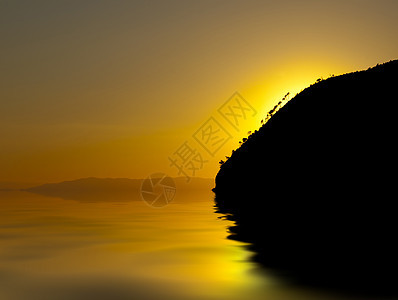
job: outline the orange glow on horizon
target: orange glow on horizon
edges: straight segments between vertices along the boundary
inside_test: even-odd
[[[398,48],[395,37],[398,20],[394,13],[398,8],[396,3],[366,3],[359,7],[356,3],[335,1],[322,5],[313,1],[289,1],[285,3],[257,2],[253,4],[218,1],[210,6],[205,2],[191,3],[190,9],[178,1],[170,5],[149,6],[126,2],[118,5],[100,4],[81,15],[75,13],[88,8],[82,3],[68,3],[66,11],[58,10],[56,5],[26,3],[23,10],[16,4],[10,3],[3,7],[5,28],[0,97],[0,186],[5,186],[4,182],[51,182],[92,176],[142,178],[153,172],[161,171],[176,175],[169,165],[168,157],[204,123],[236,90],[256,108],[257,115],[244,123],[238,131],[231,130],[232,139],[214,156],[197,176],[214,177],[218,169],[218,161],[230,154],[247,132],[256,130],[267,113],[288,92],[293,96],[319,78],[361,70],[395,58]],[[110,16],[104,23],[104,15]]]

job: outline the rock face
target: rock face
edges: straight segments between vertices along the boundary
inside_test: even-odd
[[[243,143],[221,167],[216,177],[215,200],[219,211],[230,215],[238,226],[231,228],[233,238],[250,242],[257,253],[256,259],[266,267],[300,280],[325,283],[332,286],[347,286],[365,290],[390,291],[398,286],[397,263],[398,248],[395,244],[397,237],[397,214],[396,169],[398,116],[398,61],[393,61],[367,70],[329,78],[312,85],[294,97]]]

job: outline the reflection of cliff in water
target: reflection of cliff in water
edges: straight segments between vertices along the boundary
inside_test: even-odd
[[[242,144],[221,167],[216,179],[215,200],[218,211],[229,216],[237,225],[231,229],[231,238],[251,243],[255,254],[254,259],[263,266],[295,281],[317,285],[361,291],[365,293],[388,294],[396,296],[398,262],[397,258],[398,248],[395,242],[397,233],[396,194],[396,163],[397,103],[396,84],[398,80],[398,60],[365,71],[348,74],[319,81],[296,96],[277,112]]]
[[[379,234],[369,226],[346,226],[360,221],[356,218],[352,221],[339,218],[340,224],[327,226],[321,216],[315,219],[304,221],[309,215],[298,216],[303,210],[295,209],[290,211],[274,213],[258,210],[249,214],[236,212],[237,210],[223,206],[224,201],[216,197],[216,212],[222,214],[222,218],[234,221],[234,225],[228,228],[228,238],[250,244],[246,247],[253,253],[250,259],[269,274],[276,276],[290,284],[295,284],[351,294],[359,296],[398,297],[396,272],[397,268],[395,237],[391,235],[391,230]],[[324,216],[327,224],[332,219],[331,215]],[[377,226],[390,226],[389,221]],[[301,224],[295,225],[299,220],[303,220]]]

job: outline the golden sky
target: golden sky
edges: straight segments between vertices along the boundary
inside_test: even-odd
[[[367,68],[398,57],[398,2],[394,0],[264,1],[203,0],[199,1],[104,1],[100,0],[72,1],[22,1],[0,0],[0,136],[0,182],[51,182],[91,176],[142,178],[154,172],[165,172],[172,176],[178,176],[178,170],[170,164],[169,159],[186,140],[207,161],[195,176],[214,177],[218,169],[218,161],[231,153],[248,131],[257,129],[263,116],[288,92],[295,94],[319,78]],[[192,136],[211,117],[215,118],[232,137],[213,156],[208,154]],[[232,127],[217,111],[237,90],[258,113],[243,120],[238,129]]]

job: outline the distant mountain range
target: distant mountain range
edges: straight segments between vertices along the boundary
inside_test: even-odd
[[[40,184],[38,183],[32,182],[26,183],[28,182],[11,182],[1,181],[0,184],[0,191],[7,191],[18,190],[34,186]]]
[[[141,200],[140,195],[140,190],[142,185],[143,179],[113,178],[97,178],[91,177],[56,183],[50,183],[23,189],[21,191],[29,192],[45,196],[62,198],[69,200],[74,200],[84,202],[100,202],[105,201],[109,202],[116,201],[114,202]],[[189,193],[190,191],[201,190],[211,190],[214,185],[214,179],[200,178],[191,178],[191,180],[188,184],[185,177],[172,178],[176,186],[177,192]]]

